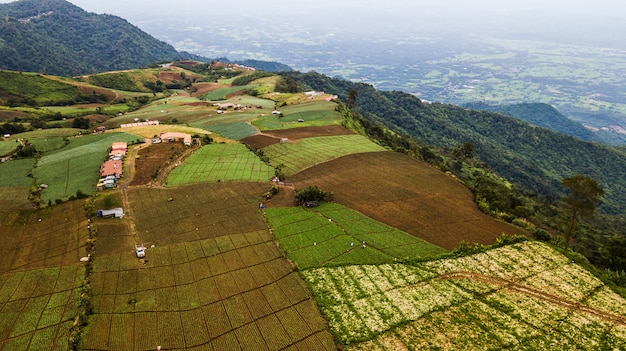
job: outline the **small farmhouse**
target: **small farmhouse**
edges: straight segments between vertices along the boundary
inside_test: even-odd
[[[105,178],[109,176],[113,176],[117,179],[121,178],[122,174],[122,161],[120,160],[107,160],[109,161],[105,161],[101,168],[101,178]]]
[[[185,145],[190,146],[192,141],[191,137],[189,134],[183,133],[172,132],[169,132],[165,133],[161,133],[160,135],[160,139],[163,140],[171,142],[182,141]]]

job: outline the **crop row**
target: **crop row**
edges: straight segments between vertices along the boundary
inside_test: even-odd
[[[272,164],[276,166],[280,165],[284,165],[284,170],[286,174],[294,174],[311,166],[343,156],[358,153],[386,151],[384,148],[359,135],[343,135],[339,136],[328,136],[307,138],[291,142],[275,144],[262,149],[270,159]]]
[[[79,289],[82,283],[80,266],[67,266],[63,267],[55,267],[39,270],[33,270],[10,273],[0,275],[0,309],[2,317],[0,321],[0,349],[47,349],[51,350],[66,349],[69,335],[69,329],[76,314],[79,297]]]
[[[293,261],[297,263],[300,268],[309,268],[329,264],[367,264],[391,262],[401,259],[428,257],[434,256],[446,251],[440,248],[401,231],[371,219],[357,212],[337,204],[325,204],[312,210],[307,210],[299,207],[287,208],[271,208],[266,211],[266,217],[280,243],[281,247]]]
[[[242,144],[211,144],[203,147],[190,156],[182,165],[174,169],[170,174],[168,178],[168,185],[174,186],[213,181],[266,181],[272,178],[274,172],[273,168],[262,162],[255,154],[251,152]]]
[[[318,268],[303,270],[301,275],[309,285],[328,320],[331,329],[341,343],[363,350],[404,349],[424,349],[464,344],[475,350],[488,348],[525,349],[539,349],[560,340],[565,340],[563,349],[593,349],[608,340],[611,347],[623,347],[626,329],[624,300],[606,288],[592,275],[544,244],[536,242],[524,242],[462,258],[433,261],[414,266],[402,264],[390,264]],[[537,269],[538,264],[548,268]]]

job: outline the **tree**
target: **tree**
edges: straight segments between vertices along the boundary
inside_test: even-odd
[[[576,175],[562,180],[560,184],[570,192],[560,200],[568,215],[568,221],[565,230],[565,243],[567,249],[573,234],[581,221],[591,219],[595,213],[596,205],[604,194],[604,191],[592,177],[584,175]]]
[[[353,110],[357,105],[358,92],[355,88],[351,88],[349,91],[348,96],[346,103],[348,109]]]
[[[72,122],[72,128],[83,129],[88,129],[90,125],[89,120],[82,117],[76,117]]]

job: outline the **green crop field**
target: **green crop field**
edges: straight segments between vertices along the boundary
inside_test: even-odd
[[[283,116],[271,115],[265,115],[252,123],[262,130],[268,130],[285,129],[308,126],[313,126],[336,125],[341,124],[342,117],[339,113],[335,111],[336,104],[332,102],[320,101],[313,101],[300,104],[284,106],[279,109]]]
[[[392,264],[316,268],[302,271],[302,275],[312,289],[338,340],[350,350],[420,349],[438,349],[445,345],[461,345],[467,350],[501,349],[518,350],[556,349],[561,350],[590,350],[605,347],[609,349],[623,349],[626,345],[626,328],[623,316],[626,311],[624,300],[604,286],[601,281],[548,246],[537,242],[524,242],[457,259],[443,259],[416,265]]]
[[[255,88],[258,86],[253,84],[252,85],[240,86],[231,87],[225,88],[221,88],[213,91],[206,94],[201,97],[203,100],[214,101],[218,101],[225,100],[228,95],[241,91]]]
[[[274,173],[273,168],[262,162],[255,154],[251,152],[242,144],[212,144],[203,147],[195,152],[181,165],[173,170],[170,174],[167,181],[167,185],[174,186],[204,182],[223,181],[269,181]]]
[[[320,163],[345,155],[360,153],[380,151],[385,151],[384,148],[359,135],[343,135],[339,136],[334,136],[307,138],[297,141],[293,141],[272,145],[262,149],[270,159],[272,164],[276,166],[282,164],[284,165],[284,170],[286,174],[293,174]]]
[[[135,135],[124,133],[105,133],[107,134],[89,135],[71,139],[70,143],[66,147],[43,155],[33,171],[33,175],[39,184],[47,184],[48,188],[44,189],[41,195],[43,202],[53,201],[73,195],[79,190],[86,194],[93,194],[96,189],[96,184],[100,175],[99,171],[100,167],[107,158],[109,148],[113,142],[124,141],[131,143],[139,139]]]
[[[371,219],[357,212],[337,204],[324,203],[319,207],[307,210],[300,207],[284,208],[268,208],[266,214],[267,219],[283,249],[291,260],[295,262],[301,269],[328,265],[347,264],[368,264],[394,262],[400,260],[433,257],[447,251],[411,235]]]

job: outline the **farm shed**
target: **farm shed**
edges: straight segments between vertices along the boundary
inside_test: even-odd
[[[104,163],[101,168],[101,178],[105,178],[109,176],[113,176],[118,179],[121,178],[123,170],[122,169],[122,161],[120,160],[109,160],[105,162]]]
[[[106,210],[102,210],[102,209],[98,211],[98,217],[107,218],[112,218],[110,217],[119,218],[123,218],[124,214],[123,209],[121,208],[113,208],[115,209]]]
[[[165,133],[161,133],[160,135],[160,139],[164,140],[173,141],[183,141],[184,145],[190,146],[191,144],[191,137],[189,134],[183,133],[172,132],[169,132]]]

